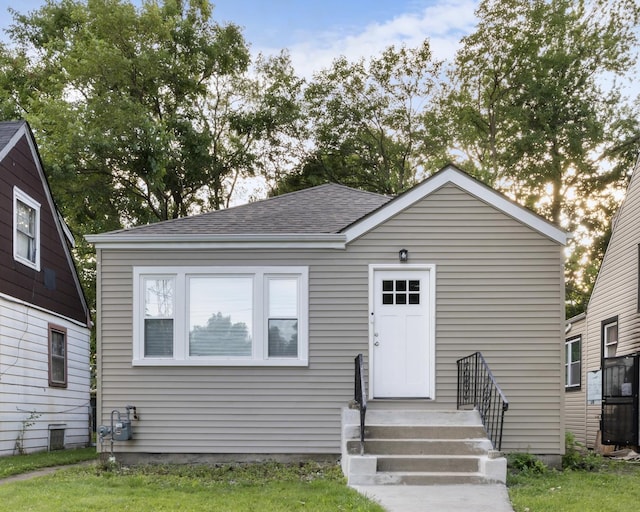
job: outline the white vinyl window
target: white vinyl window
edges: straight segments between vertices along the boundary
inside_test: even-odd
[[[579,389],[581,385],[581,337],[579,336],[566,340],[565,345],[566,350],[565,361],[565,387],[567,390],[572,389]]]
[[[13,252],[15,260],[38,271],[40,270],[40,204],[16,187],[14,187],[13,200]]]
[[[604,347],[605,353],[605,357],[615,357],[617,349],[618,341],[618,323],[616,319],[611,321],[606,321],[602,327]]]
[[[308,271],[306,267],[191,267],[187,268],[155,267],[136,267],[134,271],[134,351],[133,364],[138,365],[282,365],[306,365],[308,360]]]

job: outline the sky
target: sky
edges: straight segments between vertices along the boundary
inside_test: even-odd
[[[474,10],[479,0],[214,0],[213,20],[222,23],[231,22],[240,26],[253,53],[274,54],[285,48],[289,50],[297,75],[309,78],[316,71],[328,67],[335,58],[344,54],[349,60],[377,55],[390,44],[405,44],[410,47],[416,46],[428,37],[435,57],[439,59],[451,59],[462,36],[473,31],[475,24]],[[0,39],[7,39],[3,31],[11,24],[12,18],[7,9],[12,7],[21,13],[30,12],[45,4],[45,0],[0,0]]]

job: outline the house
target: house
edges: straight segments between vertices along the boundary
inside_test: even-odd
[[[57,210],[46,179],[33,134],[25,121],[0,122],[0,236],[3,242],[0,246],[0,409],[0,455],[85,446],[89,443],[90,329],[90,315],[71,254],[72,236]]]
[[[97,248],[98,419],[106,427],[117,427],[125,405],[135,406],[139,417],[131,422],[132,439],[103,446],[125,460],[210,460],[264,457],[335,457],[341,453],[341,412],[354,397],[354,357],[363,353],[369,409],[382,418],[384,410],[410,410],[425,418],[432,411],[456,411],[458,383],[457,360],[480,350],[509,401],[502,446],[505,451],[527,451],[558,459],[564,451],[563,384],[564,277],[563,258],[564,232],[450,165],[395,199],[331,183],[216,212],[86,237]]]
[[[640,347],[640,160],[634,170],[624,199],[613,221],[612,232],[584,317],[568,320],[566,342],[573,345],[571,349],[567,348],[567,354],[571,353],[573,370],[566,387],[567,430],[573,433],[578,441],[593,449],[603,445],[638,445],[638,355]]]

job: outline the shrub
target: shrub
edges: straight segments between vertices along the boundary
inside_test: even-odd
[[[536,474],[545,474],[548,470],[547,466],[539,459],[535,455],[528,453],[512,453],[507,456],[508,465],[514,473],[531,475]]]
[[[565,437],[565,454],[562,458],[562,466],[563,470],[572,470],[595,471],[601,468],[603,464],[602,457],[590,451],[583,445],[575,440],[575,436],[570,432],[566,432]]]

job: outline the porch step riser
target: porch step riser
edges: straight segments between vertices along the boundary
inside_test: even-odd
[[[378,440],[370,439],[365,441],[364,448],[364,454],[377,455],[426,455],[424,456],[437,455],[444,456],[485,455],[491,448],[491,443],[487,439],[469,440],[449,440],[445,441],[439,440],[434,441],[428,440]],[[347,454],[360,454],[361,446],[360,442],[355,440],[347,441]]]
[[[450,474],[441,472],[433,473],[408,473],[386,472],[379,472],[374,475],[352,475],[349,479],[350,485],[443,485],[470,484],[481,484],[494,483],[489,481],[480,473],[471,474],[451,473]]]
[[[378,457],[377,462],[377,472],[389,472],[412,473],[416,472],[427,473],[441,472],[450,473],[479,473],[479,458],[456,457],[420,457],[416,458],[386,457]]]

